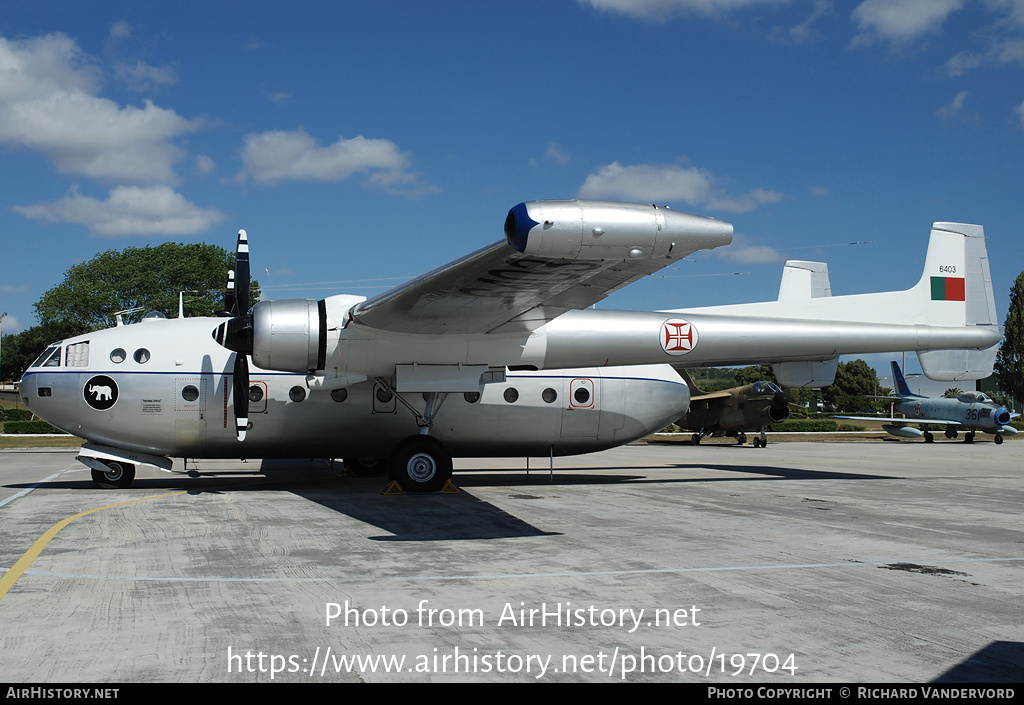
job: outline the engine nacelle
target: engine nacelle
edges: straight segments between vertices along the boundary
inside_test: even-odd
[[[302,373],[307,373],[325,367],[327,336],[325,300],[285,299],[260,302],[252,309],[253,323],[253,340],[252,359],[256,366],[264,369]]]
[[[732,240],[733,229],[730,223],[651,205],[610,202],[572,200],[568,201],[533,201],[521,203],[510,210],[505,223],[505,234],[510,245],[519,252],[541,256],[569,259],[648,259],[654,257],[680,258],[699,249],[708,249],[729,244]]]
[[[306,299],[290,299],[260,302],[252,310],[253,343],[251,355],[254,363],[262,369],[306,373],[325,369],[329,334],[344,327],[349,310],[356,304],[366,300],[364,296],[336,295],[319,301]]]

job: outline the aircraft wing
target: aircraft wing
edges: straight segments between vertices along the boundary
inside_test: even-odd
[[[703,401],[721,398],[728,398],[732,396],[729,391],[724,390],[717,392],[709,393],[691,397],[691,401]]]
[[[519,204],[510,211],[505,223],[505,239],[443,266],[355,306],[350,313],[353,322],[373,328],[401,333],[444,334],[470,334],[534,329],[571,309],[585,309],[617,290],[700,249],[708,249],[731,243],[732,226],[725,222],[650,205],[581,201],[535,201]]]

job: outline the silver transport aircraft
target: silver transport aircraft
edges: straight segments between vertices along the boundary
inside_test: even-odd
[[[996,403],[982,392],[970,391],[960,393],[957,398],[938,398],[926,397],[912,393],[896,361],[891,361],[894,382],[897,386],[897,397],[878,397],[895,401],[896,412],[904,414],[904,418],[890,417],[886,418],[878,417],[836,416],[845,419],[885,421],[882,428],[891,435],[907,438],[922,438],[930,444],[935,439],[929,430],[916,428],[910,424],[925,426],[932,424],[945,426],[944,436],[949,439],[957,438],[959,430],[966,430],[964,442],[973,443],[977,431],[993,434],[996,445],[1003,443],[1003,435],[1016,435],[1018,430],[1008,425],[1012,416],[1006,408]]]
[[[831,383],[838,355],[917,350],[927,375],[947,379],[970,379],[990,374],[999,335],[981,226],[935,223],[920,284],[907,291],[836,297],[815,296],[814,266],[787,268],[790,293],[777,302],[662,312],[597,310],[588,308],[613,292],[696,251],[730,244],[731,224],[652,205],[571,200],[522,202],[509,211],[501,240],[370,299],[348,295],[259,302],[249,312],[249,257],[246,233],[239,231],[235,292],[230,281],[226,318],[153,318],[54,342],[24,374],[19,393],[36,415],[86,440],[78,456],[101,487],[129,487],[140,464],[170,470],[172,458],[341,457],[358,471],[382,464],[405,491],[437,491],[451,478],[453,457],[571,455],[622,445],[664,427],[687,411],[691,393],[670,363],[689,366],[770,363],[784,386]]]

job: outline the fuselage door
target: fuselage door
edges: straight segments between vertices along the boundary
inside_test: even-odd
[[[579,377],[569,379],[568,390],[568,403],[562,414],[562,436],[580,438],[596,438],[599,432],[600,410],[598,404],[598,378]]]

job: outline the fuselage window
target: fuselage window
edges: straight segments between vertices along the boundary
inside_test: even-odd
[[[149,361],[151,354],[149,350],[144,348],[139,348],[141,349],[136,350],[133,357],[136,362],[140,364],[143,364]]]
[[[544,402],[549,403],[553,403],[557,398],[557,392],[552,388],[546,388],[542,393],[542,398]]]
[[[290,389],[289,394],[289,398],[294,402],[300,402],[304,400],[306,395],[305,389],[299,386],[295,386]]]
[[[249,387],[248,394],[248,398],[250,402],[256,403],[261,401],[264,397],[264,393],[261,385],[256,384]]]
[[[519,397],[519,394],[516,388],[512,387],[508,387],[504,392],[504,397],[505,401],[509,403],[513,403],[517,401]]]
[[[181,392],[182,398],[187,402],[194,402],[199,396],[199,389],[194,385],[191,384],[184,387]]]
[[[573,396],[577,404],[586,404],[590,399],[590,392],[585,388],[581,387],[576,389]]]
[[[391,401],[393,397],[392,393],[383,387],[379,387],[376,391],[376,397],[379,402],[383,404],[387,404]]]
[[[88,367],[89,363],[89,341],[79,342],[80,343],[69,344],[66,349],[65,362],[65,366],[70,367]]]
[[[118,364],[122,363],[126,359],[127,355],[125,350],[121,348],[117,348],[110,352],[110,359],[113,363]]]
[[[464,394],[464,398],[467,403],[473,404],[480,400],[480,392],[466,392]]]
[[[339,388],[331,391],[331,398],[336,402],[343,402],[347,399],[348,393],[347,388]]]

